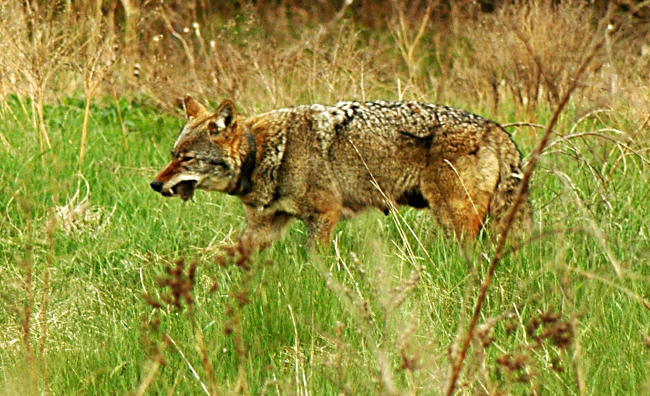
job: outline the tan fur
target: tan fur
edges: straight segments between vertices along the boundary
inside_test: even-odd
[[[335,226],[343,214],[350,215],[368,207],[378,208],[386,213],[393,207],[400,205],[430,208],[444,227],[460,236],[476,238],[489,213],[495,234],[502,232],[502,221],[513,204],[521,183],[520,153],[507,132],[494,122],[473,114],[443,106],[416,102],[340,102],[333,106],[307,105],[276,110],[247,118],[238,115],[233,102],[225,101],[214,114],[188,95],[184,100],[188,120],[173,149],[174,158],[152,183],[152,188],[166,196],[180,195],[185,201],[191,197],[195,189],[215,190],[238,196],[245,205],[248,226],[240,238],[241,244],[255,250],[263,248],[279,237],[286,224],[293,218],[301,219],[308,227],[310,238],[326,243],[330,241]],[[515,223],[522,229],[531,221],[531,211],[527,193],[515,217]]]

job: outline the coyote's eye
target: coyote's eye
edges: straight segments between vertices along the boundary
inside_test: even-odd
[[[181,162],[189,162],[195,159],[195,156],[191,155],[186,155],[181,158]]]

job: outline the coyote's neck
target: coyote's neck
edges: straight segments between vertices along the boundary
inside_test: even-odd
[[[244,196],[251,192],[253,186],[252,181],[252,175],[255,169],[257,154],[257,148],[254,136],[248,128],[246,136],[247,135],[249,150],[242,164],[239,178],[235,187],[229,194],[236,196]]]

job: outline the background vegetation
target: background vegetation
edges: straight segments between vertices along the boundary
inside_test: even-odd
[[[648,161],[650,107],[647,9],[644,2],[530,1],[251,2],[106,0],[102,1],[25,1],[0,3],[0,334],[0,394],[315,394],[580,394],[650,394],[650,269]],[[527,159],[535,218],[534,235],[499,247],[484,238],[465,249],[443,235],[428,212],[405,209],[387,216],[372,210],[338,226],[333,246],[318,252],[308,250],[304,225],[294,222],[284,239],[250,260],[228,256],[219,248],[235,239],[246,223],[240,202],[222,194],[199,193],[191,203],[163,199],[147,186],[165,162],[184,118],[175,101],[186,92],[214,105],[226,98],[234,99],[244,115],[295,104],[353,99],[414,99],[464,108],[506,124]]]

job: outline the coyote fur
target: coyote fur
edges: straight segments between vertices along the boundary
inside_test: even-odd
[[[233,103],[226,99],[214,113],[188,95],[183,99],[188,121],[173,147],[171,163],[151,182],[151,188],[165,196],[179,196],[184,200],[190,199],[196,189],[219,191],[239,197],[244,205],[248,224],[239,241],[240,245],[252,250],[262,249],[278,237],[291,219],[298,218],[306,223],[310,239],[328,243],[339,219],[373,206],[386,213],[399,205],[431,209],[442,226],[459,237],[476,238],[489,215],[492,235],[498,235],[522,184],[521,155],[509,134],[495,122],[467,112],[444,106],[411,101],[391,102],[340,102],[332,106],[317,104],[280,109],[247,118],[238,114]],[[525,190],[517,212],[513,214],[516,227],[525,228],[532,218],[528,195]]]

